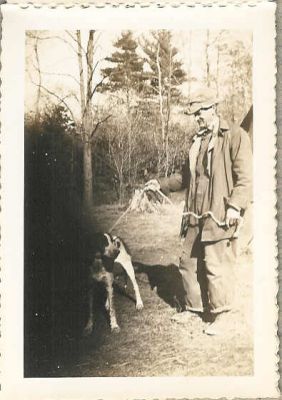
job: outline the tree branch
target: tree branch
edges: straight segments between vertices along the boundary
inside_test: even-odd
[[[92,81],[94,73],[98,65],[101,60],[98,60],[95,65],[92,69],[91,77],[90,78]]]
[[[100,125],[108,120],[112,115],[111,114],[109,115],[102,120],[96,123],[95,127],[92,132],[90,136],[91,140],[92,139],[95,133]]]
[[[41,84],[41,88],[45,90],[46,92],[59,100],[60,101],[59,105],[61,103],[65,105],[65,106],[69,111],[74,122],[75,122],[75,118],[73,113],[71,109],[67,103],[66,103],[65,99],[69,97],[73,96],[73,94],[70,94],[64,97],[63,98],[58,95],[54,92],[48,89],[42,85]],[[33,84],[38,87],[39,85],[33,81],[31,79],[32,84]]]
[[[98,87],[102,85],[102,84],[105,79],[105,77],[103,77],[101,81],[96,84],[92,92],[89,100],[91,100],[96,91]]]
[[[47,36],[43,37],[35,35],[29,35],[30,38],[34,39],[38,39],[39,41],[50,40],[54,39],[59,40],[65,43],[76,53],[77,53],[77,51],[75,47],[68,41],[62,37],[57,35],[53,36]],[[84,51],[83,48],[82,50]]]
[[[97,89],[103,82],[105,78],[104,76],[101,81],[95,85],[95,86],[92,92],[88,98],[87,96],[87,99],[83,114],[83,116],[84,116],[88,106],[93,97],[93,96],[95,93]]]
[[[37,65],[37,69],[39,82],[37,94],[36,107],[36,114],[38,117],[39,113],[39,106],[41,93],[42,79],[40,67],[39,53],[38,50],[38,39],[36,39],[35,42],[34,48]]]
[[[81,40],[79,40],[68,31],[67,30],[65,31],[68,36],[78,45],[81,52],[86,56],[87,54],[81,43]],[[75,49],[76,53],[78,52]],[[72,46],[71,43],[70,45]],[[67,43],[69,43],[68,41]]]
[[[67,77],[72,79],[79,85],[80,83],[73,75],[65,73],[54,73],[45,71],[41,71],[37,68],[35,67],[37,66],[33,65],[34,67],[37,71],[37,72],[41,72],[41,74],[49,76],[56,76]]]

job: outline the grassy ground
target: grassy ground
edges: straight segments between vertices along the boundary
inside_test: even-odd
[[[236,309],[230,316],[230,329],[224,336],[210,337],[203,334],[205,324],[197,315],[191,315],[185,325],[174,322],[171,318],[176,312],[172,299],[176,274],[181,248],[178,235],[182,208],[178,194],[173,199],[175,205],[164,207],[159,214],[145,214],[129,213],[113,231],[124,239],[130,248],[134,261],[139,267],[136,274],[145,309],[139,313],[135,309],[134,302],[120,293],[115,293],[115,299],[118,321],[122,331],[118,334],[111,334],[103,314],[99,315],[95,330],[91,336],[79,339],[76,360],[74,364],[56,372],[55,376],[189,376],[236,375],[251,375],[253,371],[252,302],[252,266],[250,254],[245,254],[240,257],[237,268],[237,282]],[[93,210],[93,219],[102,231],[107,231],[124,211],[113,206],[103,206]],[[133,293],[129,286],[129,294]]]

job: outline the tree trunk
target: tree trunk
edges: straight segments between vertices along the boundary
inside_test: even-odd
[[[83,159],[84,181],[84,204],[87,209],[91,208],[93,204],[93,185],[92,158],[91,143],[90,141],[86,141],[84,142],[83,151]]]
[[[163,103],[162,84],[162,77],[160,63],[160,45],[158,42],[157,55],[156,60],[157,64],[158,74],[158,82],[159,102],[160,113],[161,123],[162,143],[163,150],[165,147],[165,125],[163,109]]]
[[[121,205],[123,202],[124,198],[123,194],[124,190],[123,173],[122,172],[121,172],[119,180],[119,204]]]
[[[70,168],[71,186],[70,194],[71,196],[74,194],[75,190],[75,141],[74,134],[72,134],[71,142],[72,140],[71,147],[71,164]]]
[[[216,71],[216,84],[217,98],[219,95],[219,69],[220,53],[220,48],[218,43],[217,48],[217,54]]]
[[[132,122],[130,104],[130,96],[129,89],[127,86],[126,91],[126,103],[127,111],[128,131],[128,171],[129,175],[128,177],[130,184],[131,182],[131,168],[132,160],[131,162],[132,156]]]
[[[171,87],[172,67],[172,50],[170,47],[169,62],[169,72],[168,83],[167,100],[167,104],[166,127],[165,136],[166,134],[165,141],[165,155],[166,159],[165,170],[165,174],[166,178],[168,176],[169,166],[169,125],[170,121],[171,101]]]
[[[86,208],[90,208],[93,203],[93,181],[92,158],[91,138],[92,132],[92,117],[91,102],[92,94],[93,72],[94,35],[94,31],[90,30],[88,39],[86,56],[87,66],[87,88],[85,94],[84,73],[82,58],[82,52],[81,33],[79,30],[76,32],[78,48],[77,54],[78,58],[80,80],[81,113],[82,129],[83,153],[83,168],[84,190],[83,197]]]
[[[38,72],[38,83],[36,101],[36,119],[38,119],[39,118],[40,108],[41,88],[42,84],[42,80],[41,73],[39,56],[38,47],[38,40],[39,42],[38,36],[35,40],[34,50],[35,52],[37,66]]]
[[[92,97],[93,76],[93,71],[94,73],[93,67],[94,47],[94,30],[89,30],[89,35],[87,47],[87,105],[91,105],[90,104]]]
[[[191,56],[192,50],[192,31],[190,31],[189,34],[189,57],[188,70],[189,75],[188,92],[188,99],[190,99],[191,93],[191,86],[192,68],[192,54]]]
[[[234,60],[234,58],[233,57],[232,68],[232,77],[231,81],[232,85],[232,89],[231,93],[232,93],[231,97],[232,111],[232,115],[231,120],[234,124],[235,120],[235,84],[236,66]],[[232,56],[234,57],[234,55]]]
[[[78,57],[79,70],[80,92],[80,97],[81,113],[81,117],[82,119],[85,112],[85,92],[84,77],[84,73],[82,59],[82,51],[81,34],[79,30],[76,33],[77,37],[78,51],[77,53]]]
[[[208,52],[210,44],[209,41],[209,30],[207,30],[206,44],[205,48],[206,66],[206,72],[207,86],[210,87],[210,69],[209,56]]]

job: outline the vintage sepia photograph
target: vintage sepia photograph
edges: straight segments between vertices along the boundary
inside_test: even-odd
[[[275,30],[275,3],[267,1],[241,5],[184,5],[136,4],[131,7],[120,4],[42,6],[7,4],[2,7],[1,100],[0,118],[1,128],[1,291],[1,391],[4,398],[28,400],[92,400],[260,398],[278,398],[277,277],[276,219]]]
[[[24,202],[24,377],[250,376],[254,373],[252,209],[253,205],[252,173],[253,133],[253,39],[251,31],[222,29],[163,30],[27,30],[25,35]]]

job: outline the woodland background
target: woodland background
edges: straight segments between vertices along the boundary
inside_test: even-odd
[[[163,31],[137,32],[123,31],[110,34],[94,31],[61,32],[29,31],[26,37],[26,114],[25,118],[26,136],[29,142],[38,141],[39,134],[52,144],[54,153],[60,152],[60,157],[53,156],[52,152],[37,148],[36,156],[43,158],[49,168],[62,169],[68,192],[73,191],[88,205],[118,201],[122,204],[132,193],[134,187],[153,177],[167,176],[176,171],[180,171],[188,151],[190,140],[195,131],[193,119],[183,114],[191,92],[203,85],[213,88],[220,100],[219,110],[222,117],[232,122],[241,123],[252,103],[252,41],[249,32],[219,31],[199,31],[175,32]],[[63,149],[57,142],[64,143]]]

